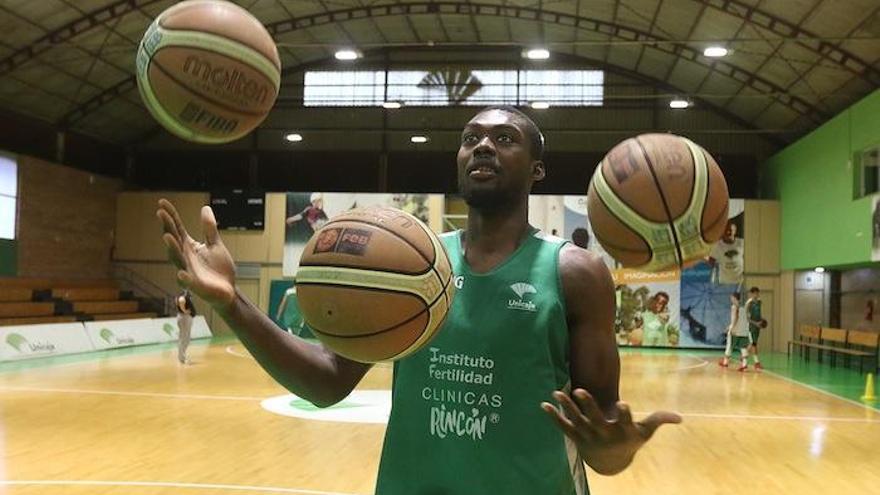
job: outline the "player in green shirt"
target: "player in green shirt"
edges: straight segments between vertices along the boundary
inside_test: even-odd
[[[619,401],[619,357],[614,336],[615,295],[611,274],[598,255],[539,232],[528,224],[528,196],[534,183],[544,178],[543,137],[530,118],[512,107],[491,107],[478,113],[463,129],[457,160],[460,192],[470,207],[466,230],[444,236],[459,289],[446,324],[433,341],[421,351],[395,363],[392,406],[376,491],[377,495],[494,494],[582,495],[588,492],[582,459],[599,473],[613,474],[624,470],[660,425],[682,420],[674,413],[660,411],[636,423],[627,405]],[[220,239],[211,209],[201,211],[206,243],[191,239],[172,204],[162,199],[158,213],[166,231],[163,237],[182,284],[213,305],[257,360],[284,387],[319,406],[330,406],[346,397],[370,369],[370,365],[347,360],[321,345],[311,345],[281,330],[234,287],[234,262]]]

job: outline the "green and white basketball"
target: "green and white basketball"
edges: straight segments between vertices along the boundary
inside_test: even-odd
[[[671,134],[643,134],[619,143],[605,156],[593,175],[588,192],[588,215],[597,240],[609,254],[626,267],[647,271],[656,271],[681,268],[702,260],[721,237],[726,227],[729,197],[726,181],[716,162],[706,150],[686,138]]]
[[[230,2],[219,0],[189,0],[177,4],[162,12],[148,28],[139,46],[136,62],[137,81],[141,96],[150,112],[163,127],[183,139],[208,144],[229,142],[243,137],[263,121],[274,104],[280,85],[281,67],[276,45],[263,25],[244,9]]]

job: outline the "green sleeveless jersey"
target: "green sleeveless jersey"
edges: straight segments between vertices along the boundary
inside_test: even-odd
[[[392,411],[386,433],[376,491],[376,495],[517,495],[583,495],[588,493],[583,463],[573,445],[539,406],[542,401],[550,401],[553,390],[570,390],[569,338],[564,299],[558,267],[563,240],[534,230],[510,257],[485,275],[471,272],[461,250],[461,231],[441,236],[452,264],[457,293],[442,330],[424,349],[394,364]]]
[[[762,319],[762,315],[761,300],[751,300],[747,302],[749,309],[748,314],[749,322],[749,326],[750,330],[760,330],[760,327],[752,323],[752,321],[759,321]]]

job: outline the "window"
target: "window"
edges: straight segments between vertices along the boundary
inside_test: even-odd
[[[305,74],[304,106],[379,106],[385,101],[397,101],[409,106],[443,106],[466,105],[482,106],[494,104],[525,105],[536,100],[558,106],[603,106],[604,72],[595,70],[494,70],[445,68],[433,70],[393,70],[386,73],[382,71],[310,71]]]
[[[856,153],[855,160],[858,172],[857,176],[858,182],[857,186],[856,197],[862,197],[871,195],[880,192],[880,144],[860,151]]]
[[[0,154],[0,239],[15,239],[17,210],[17,163],[15,155]]]

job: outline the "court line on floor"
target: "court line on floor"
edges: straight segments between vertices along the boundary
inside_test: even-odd
[[[81,394],[110,395],[195,400],[226,400],[256,402],[262,402],[266,397],[180,394],[145,392],[117,391],[78,389],[69,389],[30,387],[18,387],[0,386],[0,392],[20,392]],[[783,420],[806,421],[851,422],[862,423],[880,423],[880,419],[831,416],[754,415],[744,414],[727,414],[677,411],[685,417],[718,419],[753,420]],[[647,415],[649,412],[635,411],[636,415]]]
[[[697,356],[685,355],[685,357],[696,359],[702,362],[695,365],[680,367],[673,370],[675,372],[698,368],[707,366],[709,363],[709,361]]]
[[[117,481],[93,480],[0,480],[0,486],[20,486],[24,485],[61,486],[115,486],[185,488],[201,490],[218,490],[249,491],[296,494],[301,495],[360,495],[358,494],[278,487],[220,484],[160,482]]]
[[[765,369],[761,372],[788,382],[802,386],[811,390],[827,396],[836,398],[840,400],[867,410],[877,413],[878,409],[869,405],[858,402],[808,384],[802,382]]]
[[[685,418],[693,417],[698,418],[721,419],[748,420],[774,420],[797,421],[817,421],[836,422],[859,423],[880,423],[880,418],[876,419],[868,418],[828,417],[824,416],[802,416],[780,415],[761,415],[739,414],[706,413],[696,412],[678,412]],[[636,412],[635,414],[649,414]]]
[[[146,392],[119,391],[103,390],[77,389],[48,388],[40,387],[26,387],[0,386],[0,392],[8,391],[13,392],[30,392],[53,393],[82,394],[109,395],[146,397],[200,400],[227,400],[259,402],[267,398],[265,397],[235,396],[213,395],[181,394]]]

